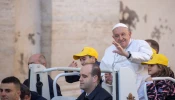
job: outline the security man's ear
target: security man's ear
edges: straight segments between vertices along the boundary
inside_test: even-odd
[[[24,98],[24,100],[30,100],[32,98],[28,95],[25,95]]]
[[[21,91],[19,91],[21,90],[17,91],[17,93],[20,97],[21,94]]]
[[[93,77],[93,82],[97,82],[98,80],[98,76],[96,75],[94,76]]]

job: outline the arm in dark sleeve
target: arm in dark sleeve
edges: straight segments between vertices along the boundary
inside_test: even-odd
[[[57,94],[58,96],[62,96],[60,86],[57,84],[56,88],[57,86]]]
[[[52,78],[48,75],[49,86],[50,94],[50,98],[53,98],[54,96],[53,83],[53,82]],[[56,85],[57,89],[57,96],[62,96],[60,87],[57,83]]]
[[[39,95],[37,92],[31,91],[31,100],[47,100],[47,99]]]
[[[112,96],[110,96],[104,99],[105,100],[113,100]]]
[[[80,77],[79,75],[75,75],[71,76],[65,76],[65,78],[66,82],[71,83],[79,81]],[[67,71],[64,72],[67,73]]]
[[[106,100],[113,100],[113,98],[111,97]]]

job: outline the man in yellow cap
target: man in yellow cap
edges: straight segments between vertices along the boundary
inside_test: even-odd
[[[80,60],[82,66],[87,65],[85,64],[90,64],[97,63],[95,64],[100,65],[100,62],[97,61],[98,57],[98,53],[94,48],[90,47],[84,47],[82,51],[79,53],[73,55],[73,59],[76,60]],[[72,83],[78,81],[79,81],[80,76],[74,75],[76,76],[66,76],[65,78],[68,83]],[[73,61],[69,66],[69,67],[73,67],[77,68],[78,67],[77,62]]]

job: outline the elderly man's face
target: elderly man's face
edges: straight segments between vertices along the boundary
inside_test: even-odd
[[[35,54],[33,55],[29,58],[28,65],[31,64],[40,64],[44,66],[46,66],[46,62],[44,56],[43,56],[40,54]],[[42,60],[42,61],[41,62],[41,60]]]
[[[1,83],[0,88],[0,100],[19,100],[20,96],[20,90],[17,89],[13,83]]]
[[[28,65],[31,64],[41,64],[39,60],[40,55],[33,55],[29,58]]]
[[[130,41],[131,36],[131,32],[129,32],[129,30],[127,28],[123,27],[118,27],[114,29],[113,32],[113,36],[114,40],[120,44],[122,48],[123,46],[124,49],[127,48],[128,45]]]

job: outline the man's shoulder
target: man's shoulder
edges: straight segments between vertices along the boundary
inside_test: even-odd
[[[105,90],[105,89],[101,87],[99,92],[101,96],[102,94],[103,96],[103,94],[107,96],[111,96],[111,94]]]
[[[113,44],[108,47],[106,48],[108,49],[115,48],[115,46]]]
[[[105,51],[108,52],[108,51],[112,51],[116,49],[116,48],[113,44],[111,45],[108,47],[107,47]]]
[[[29,85],[29,80],[27,79],[22,83],[28,87]]]
[[[112,95],[103,88],[102,87],[99,93],[100,96],[100,100],[112,100]]]
[[[84,97],[86,93],[84,92],[75,100],[82,100]]]
[[[38,94],[37,92],[31,91],[31,100],[48,100]]]
[[[105,100],[106,98],[112,98],[111,94],[105,90],[105,89],[100,86],[96,88],[96,91],[98,91],[98,92],[96,92],[97,93],[96,96],[98,95],[98,98],[102,98],[100,100]],[[103,98],[103,99],[102,99]]]
[[[135,47],[135,46],[138,47],[142,46],[146,46],[146,47],[150,45],[144,40],[134,39],[132,39],[131,45]]]
[[[136,44],[141,43],[148,43],[144,40],[136,39],[132,39],[132,43],[138,43]]]
[[[25,80],[24,81],[24,82],[28,82],[30,80],[27,79]]]

